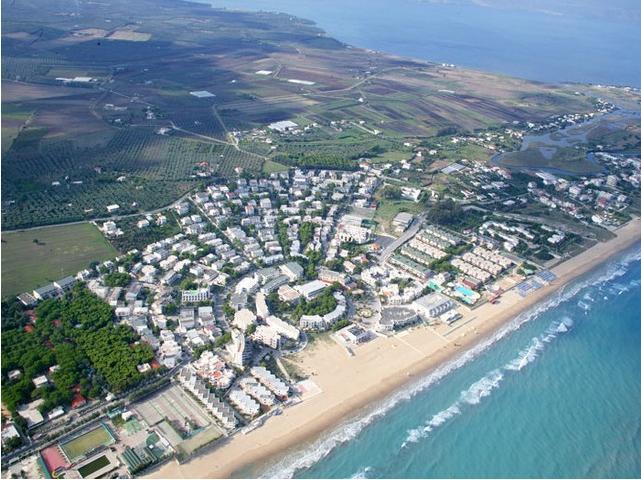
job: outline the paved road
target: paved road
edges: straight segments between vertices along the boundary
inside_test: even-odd
[[[387,261],[394,251],[404,243],[414,236],[419,230],[422,224],[425,219],[426,214],[424,213],[415,218],[412,224],[403,234],[390,244],[380,253],[381,263]]]
[[[173,368],[158,377],[153,378],[150,382],[139,385],[131,390],[121,394],[116,398],[111,401],[100,401],[96,402],[90,407],[82,411],[77,417],[73,418],[68,415],[65,420],[58,423],[52,428],[42,429],[34,433],[29,444],[22,448],[3,456],[3,465],[11,465],[51,444],[56,443],[65,438],[76,436],[81,432],[86,430],[91,426],[100,421],[104,421],[104,414],[95,418],[91,418],[95,413],[105,409],[110,409],[120,402],[124,402],[125,406],[135,402],[129,400],[130,395],[157,382],[162,378],[167,377],[171,377],[177,373],[182,367],[191,361],[191,355],[185,355],[182,361]],[[166,384],[159,385],[158,389],[165,388]],[[71,426],[74,426],[68,431],[63,431]],[[51,440],[46,440],[46,438],[54,438]]]

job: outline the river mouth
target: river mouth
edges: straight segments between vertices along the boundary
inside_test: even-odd
[[[600,164],[594,153],[598,151],[625,152],[630,150],[639,149],[641,141],[641,111],[616,110],[596,117],[580,124],[576,124],[551,132],[524,136],[520,150],[497,154],[491,160],[492,164],[515,171],[541,171],[570,177],[599,175],[606,172],[606,168]]]

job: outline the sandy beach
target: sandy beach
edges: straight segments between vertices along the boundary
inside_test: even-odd
[[[493,334],[510,320],[560,289],[564,285],[586,273],[641,240],[641,219],[636,218],[618,230],[616,238],[604,243],[600,243],[552,269],[558,278],[552,283],[523,298],[513,291],[504,294],[497,305],[487,304],[468,312],[451,327],[442,326],[436,327],[420,326],[391,337],[381,337],[355,348],[355,356],[349,356],[343,347],[332,341],[320,341],[311,345],[295,359],[297,366],[321,389],[320,393],[296,405],[284,409],[282,415],[269,418],[264,425],[245,435],[237,434],[221,445],[202,454],[181,465],[172,461],[149,473],[148,478],[225,478],[249,465],[258,463],[308,441],[355,414],[362,408],[389,395],[414,379],[427,373]]]

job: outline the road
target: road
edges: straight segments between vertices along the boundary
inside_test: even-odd
[[[103,420],[104,413],[94,417],[98,413],[111,409],[121,402],[126,406],[134,402],[129,400],[130,395],[153,384],[166,377],[172,377],[181,368],[191,360],[191,356],[185,355],[181,362],[171,369],[147,382],[139,385],[108,402],[99,400],[78,414],[77,418],[72,418],[69,414],[51,428],[38,430],[33,436],[30,443],[23,447],[2,457],[3,466],[13,464],[42,449],[67,437],[75,436],[95,423]],[[164,388],[167,384],[161,384],[158,389]]]
[[[426,216],[426,213],[423,213],[415,218],[411,226],[399,237],[389,245],[380,253],[381,263],[383,263],[387,261],[394,251],[411,238],[418,232]]]

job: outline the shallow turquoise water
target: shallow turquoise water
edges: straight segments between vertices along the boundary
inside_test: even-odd
[[[507,333],[484,350],[448,366],[449,374],[428,376],[407,393],[401,392],[317,440],[268,465],[257,466],[243,475],[313,478],[369,477],[641,477],[641,250],[632,253],[598,270],[531,312],[515,320]]]

